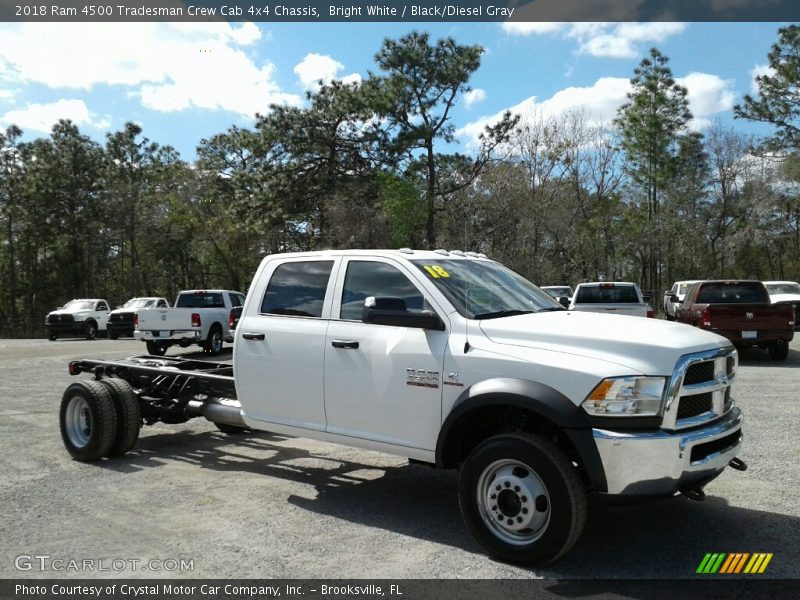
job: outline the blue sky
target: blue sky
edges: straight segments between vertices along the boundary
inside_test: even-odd
[[[753,90],[753,75],[764,70],[769,49],[777,39],[778,23],[626,23],[622,24],[474,23],[203,23],[103,23],[0,23],[0,128],[14,123],[23,128],[28,139],[46,134],[57,118],[71,118],[90,136],[102,142],[106,132],[120,130],[127,120],[140,123],[149,139],[176,147],[184,158],[193,159],[198,141],[233,126],[250,126],[255,112],[267,112],[270,103],[303,104],[305,91],[314,87],[316,80],[334,77],[356,82],[375,69],[373,57],[385,37],[398,37],[414,29],[428,31],[434,39],[452,35],[461,44],[481,44],[486,50],[481,66],[470,81],[474,93],[461,99],[452,117],[461,141],[460,149],[468,151],[477,133],[503,110],[513,108],[524,116],[535,114],[551,116],[580,108],[595,121],[609,121],[623,99],[634,68],[653,45],[669,57],[674,76],[689,89],[691,105],[700,131],[716,119],[756,135],[769,130],[750,122],[733,121],[732,106]]]

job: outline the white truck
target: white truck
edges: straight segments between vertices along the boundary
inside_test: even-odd
[[[107,300],[94,298],[95,299],[73,299],[60,308],[51,312],[46,316],[45,323],[46,334],[50,341],[54,341],[61,336],[81,336],[90,340],[106,332],[110,306]]]
[[[569,306],[569,310],[574,311],[596,312],[616,315],[646,317],[654,318],[655,314],[651,306],[646,302],[638,285],[631,282],[594,282],[578,284]]]
[[[260,430],[388,452],[440,469],[459,469],[458,494],[464,521],[477,540],[494,558],[515,563],[533,564],[553,561],[568,551],[583,531],[589,494],[642,496],[683,494],[698,501],[704,498],[703,487],[730,466],[741,471],[747,466],[736,456],[741,447],[743,417],[730,391],[737,371],[737,353],[726,337],[664,321],[569,311],[525,279],[496,262],[458,252],[401,250],[327,251],[266,256],[255,275],[236,332],[232,364],[148,356],[119,360],[86,359],[70,362],[69,373],[94,375],[71,384],[63,394],[60,411],[61,438],[71,456],[84,461],[121,455],[134,448],[141,423],[179,423],[201,415],[226,432]]]
[[[162,297],[137,297],[129,300],[122,306],[118,307],[110,312],[107,327],[109,339],[117,340],[121,335],[133,336],[134,332],[134,316],[138,310],[150,308],[167,308],[170,306],[168,301]]]
[[[687,291],[692,284],[700,282],[698,280],[684,280],[675,282],[670,289],[665,291],[663,301],[663,306],[666,320],[676,321],[676,310],[683,301]]]
[[[244,304],[245,296],[240,292],[228,290],[186,290],[179,293],[173,308],[166,307],[136,310],[133,320],[135,339],[146,342],[147,352],[152,355],[163,356],[171,345],[179,345],[184,348],[197,343],[208,353],[217,354],[222,350],[223,341],[233,342],[229,326],[234,308]]]

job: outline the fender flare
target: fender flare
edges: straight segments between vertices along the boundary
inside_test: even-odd
[[[601,458],[593,438],[591,425],[585,412],[562,393],[548,385],[533,381],[513,378],[493,378],[475,384],[464,390],[457,399],[441,427],[436,446],[436,464],[441,468],[445,468],[445,452],[451,432],[462,417],[479,408],[494,406],[510,406],[528,410],[550,421],[562,430],[577,451],[588,474],[592,486],[595,490],[603,492],[607,490],[606,478]]]

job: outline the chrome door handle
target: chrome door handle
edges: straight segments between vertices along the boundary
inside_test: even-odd
[[[265,340],[265,334],[262,332],[247,332],[242,334],[242,337],[247,340]]]
[[[352,340],[332,340],[331,344],[334,348],[357,349],[359,348],[359,342]]]

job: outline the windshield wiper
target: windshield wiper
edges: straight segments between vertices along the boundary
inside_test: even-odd
[[[536,311],[537,313],[542,312],[561,311],[568,310],[564,307],[546,307],[548,308],[543,308]]]
[[[478,320],[498,318],[526,314],[530,314],[535,311],[529,310],[517,310],[505,310],[493,312],[479,314],[474,316],[474,319]]]

